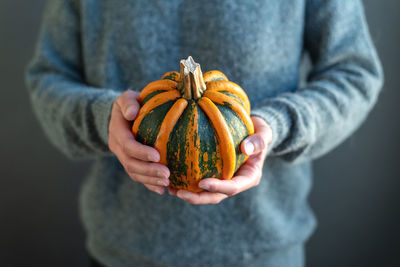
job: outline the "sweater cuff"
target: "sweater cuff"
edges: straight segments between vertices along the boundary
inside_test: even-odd
[[[113,90],[103,90],[106,91],[98,97],[93,105],[93,111],[95,122],[98,132],[99,136],[104,144],[108,147],[109,125],[111,115],[111,111],[113,106],[114,101],[121,95],[121,93]]]
[[[259,117],[265,121],[270,127],[272,131],[272,140],[268,147],[268,153],[272,152],[273,153],[276,148],[280,145],[287,135],[289,129],[288,124],[287,118],[283,115],[284,113],[272,107],[262,107],[256,108],[251,111],[251,116],[255,116]]]

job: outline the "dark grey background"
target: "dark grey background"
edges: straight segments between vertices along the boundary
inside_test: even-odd
[[[89,163],[70,162],[49,144],[32,113],[23,79],[23,68],[31,57],[38,31],[44,0],[0,0],[0,144],[0,266],[87,266],[87,258],[84,246],[84,233],[78,220],[77,207],[77,197],[80,183]],[[400,266],[400,194],[400,164],[398,160],[400,133],[398,103],[400,99],[400,59],[398,50],[400,46],[399,16],[400,0],[365,0],[366,11],[372,34],[385,68],[386,82],[378,103],[366,122],[357,133],[333,152],[315,163],[315,186],[309,198],[319,220],[319,227],[309,242],[307,249],[308,267]]]

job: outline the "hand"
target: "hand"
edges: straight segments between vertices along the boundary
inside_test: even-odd
[[[164,194],[164,188],[169,185],[169,178],[170,173],[167,167],[159,163],[160,156],[157,150],[151,147],[142,144],[136,141],[131,130],[131,122],[135,119],[139,109],[140,105],[137,100],[138,96],[135,92],[128,90],[115,100],[112,109],[109,127],[109,136],[108,140],[109,148],[117,157],[130,177],[135,181],[143,184],[150,190],[160,194]]]
[[[194,193],[184,190],[169,189],[170,194],[176,195],[180,198],[192,204],[217,204],[227,197],[235,195],[258,185],[261,179],[263,166],[267,151],[268,146],[272,139],[272,132],[270,127],[262,118],[252,116],[252,120],[255,128],[255,134],[248,137],[241,143],[241,151],[246,155],[250,156],[244,164],[240,167],[231,180],[222,180],[214,178],[210,178],[202,179],[199,183],[199,187],[207,191],[205,191],[198,193]]]

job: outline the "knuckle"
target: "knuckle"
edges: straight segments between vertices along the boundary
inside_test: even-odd
[[[127,154],[128,150],[127,146],[122,146],[122,152],[126,154]]]
[[[255,173],[257,173],[259,169],[258,166],[258,164],[253,164],[249,166],[250,172]]]
[[[254,182],[254,186],[258,186],[259,185],[261,180],[261,176],[258,175],[256,180]]]
[[[135,92],[132,90],[129,89],[125,91],[125,94],[130,96],[134,96],[132,97],[136,96],[136,92]]]
[[[110,146],[109,148],[113,155],[114,154],[116,157],[117,155],[117,153],[115,149],[113,149],[115,148]]]
[[[145,167],[144,169],[148,176],[158,177],[160,172],[161,173],[162,173],[159,169],[158,167],[154,166],[154,164],[152,164],[148,166],[143,166]]]
[[[256,143],[257,143],[256,145],[259,150],[263,150],[265,147],[265,143],[264,138],[260,135],[258,135],[256,141],[257,139]]]
[[[122,146],[122,150],[125,154],[130,155],[131,151],[131,149],[127,146]]]
[[[131,94],[131,91],[129,90],[127,90],[123,92],[120,97],[123,99],[127,97]]]
[[[239,189],[237,185],[235,184],[233,184],[233,186],[232,191],[230,195],[234,195],[238,193],[239,191]]]
[[[137,182],[138,180],[137,179],[137,175],[134,173],[129,173],[130,176],[133,181]]]
[[[227,192],[226,195],[231,196],[232,196],[238,193],[239,189],[237,185],[234,183],[233,184],[232,182],[231,187]]]
[[[136,167],[132,164],[127,164],[126,168],[128,173],[129,173],[133,175],[136,171]]]
[[[217,191],[217,186],[214,184],[210,184],[209,186],[209,190],[207,191],[213,192]]]
[[[115,155],[115,147],[114,142],[113,142],[110,140],[109,139],[108,146],[111,152],[113,152]]]

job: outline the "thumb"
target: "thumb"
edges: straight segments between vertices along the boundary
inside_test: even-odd
[[[118,98],[117,102],[120,108],[124,118],[129,121],[131,121],[135,119],[140,108],[140,105],[137,99],[138,99],[138,94],[135,92],[131,90],[127,90]]]
[[[255,133],[244,140],[241,145],[241,151],[248,156],[257,154],[266,150],[268,146],[272,139],[272,132],[270,127],[263,119],[256,117],[252,117],[253,123],[254,123]]]
[[[257,154],[261,152],[265,149],[267,145],[263,137],[258,133],[257,133],[248,137],[242,142],[241,147],[241,151],[248,156]]]

